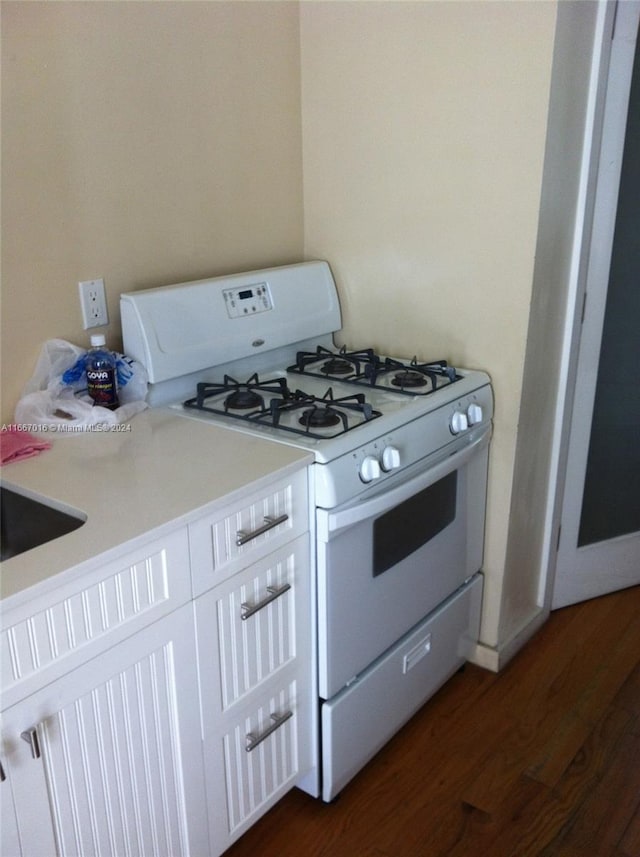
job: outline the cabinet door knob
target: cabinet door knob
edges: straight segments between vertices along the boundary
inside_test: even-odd
[[[22,739],[30,745],[32,758],[35,759],[39,759],[41,755],[39,744],[39,741],[36,727],[31,728],[22,732],[20,736]]]

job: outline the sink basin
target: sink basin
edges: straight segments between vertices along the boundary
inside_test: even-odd
[[[1,524],[0,561],[3,561],[73,531],[81,526],[85,520],[40,501],[21,494],[6,487],[0,485],[0,512]]]

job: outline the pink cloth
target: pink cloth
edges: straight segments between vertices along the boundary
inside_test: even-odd
[[[51,448],[51,442],[38,439],[28,432],[19,430],[17,426],[11,425],[2,429],[0,433],[0,441],[1,465],[37,455],[42,451]]]

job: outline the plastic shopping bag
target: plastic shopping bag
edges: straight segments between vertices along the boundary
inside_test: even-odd
[[[146,408],[147,372],[141,364],[120,354],[115,354],[118,380],[118,393],[120,406],[114,410],[94,405],[87,392],[85,368],[86,350],[64,340],[55,339],[44,342],[33,376],[27,384],[15,411],[15,423],[29,426],[34,430],[41,426],[45,430],[52,427],[71,427],[75,430],[98,425],[114,425],[127,422],[133,416]]]

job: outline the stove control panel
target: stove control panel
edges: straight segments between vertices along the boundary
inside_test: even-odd
[[[262,282],[241,287],[223,289],[223,294],[227,311],[229,318],[235,318],[253,315],[273,309],[273,302],[267,282]]]

